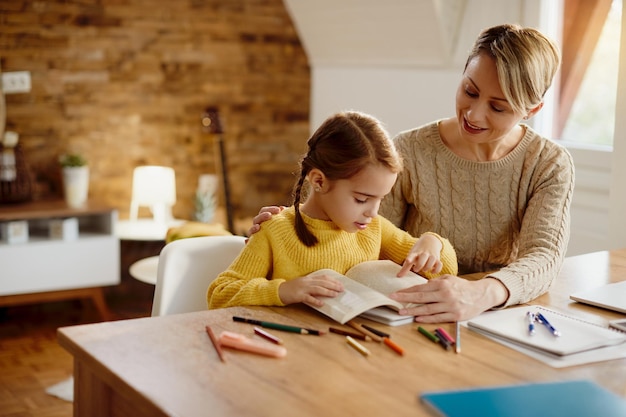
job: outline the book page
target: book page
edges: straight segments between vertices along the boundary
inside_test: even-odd
[[[376,260],[361,263],[350,269],[345,275],[363,284],[383,294],[388,295],[394,292],[417,285],[427,283],[427,279],[411,271],[410,271],[403,277],[396,277],[402,266],[388,260]],[[408,307],[414,304],[407,304]]]
[[[376,307],[387,306],[397,311],[404,306],[400,303],[387,297],[387,295],[399,290],[428,282],[426,279],[412,272],[401,278],[396,276],[401,266],[389,260],[375,260],[361,263],[350,269],[345,276],[331,269],[319,269],[316,273],[330,275],[344,284],[344,292],[333,298],[324,298],[325,305],[321,307],[312,307],[343,324],[348,321],[366,311]],[[407,302],[406,306],[416,305]]]
[[[318,270],[317,273],[332,276],[343,284],[344,288],[344,292],[333,298],[323,298],[325,305],[321,307],[312,307],[341,323],[345,323],[363,312],[379,306],[389,306],[393,308],[398,309],[402,307],[400,303],[389,298],[385,295],[370,288],[362,284],[331,269]]]

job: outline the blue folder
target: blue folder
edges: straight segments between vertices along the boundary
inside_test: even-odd
[[[553,417],[588,417],[592,416],[613,417],[626,417],[626,400],[591,381],[581,380],[543,383],[468,389],[451,391],[425,392],[419,396],[421,402],[437,416],[452,417],[536,417],[540,416]]]

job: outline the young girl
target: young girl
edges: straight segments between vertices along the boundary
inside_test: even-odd
[[[335,297],[343,291],[343,286],[332,277],[314,272],[320,269],[330,268],[343,274],[354,265],[368,260],[389,259],[428,278],[440,275],[457,273],[457,263],[455,251],[447,240],[433,233],[425,233],[417,240],[377,214],[382,199],[391,189],[402,166],[401,160],[385,130],[375,118],[359,112],[342,112],[332,116],[323,123],[308,141],[308,151],[300,163],[300,177],[294,188],[294,204],[263,224],[260,230],[252,236],[246,246],[226,271],[222,272],[209,286],[207,298],[209,308],[217,308],[246,305],[282,306],[300,302],[322,307],[324,297]]]

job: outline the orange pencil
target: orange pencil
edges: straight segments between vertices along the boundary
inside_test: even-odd
[[[383,339],[383,343],[389,347],[397,353],[402,356],[404,353],[404,351],[400,346],[395,343],[389,338],[388,337],[384,337]]]

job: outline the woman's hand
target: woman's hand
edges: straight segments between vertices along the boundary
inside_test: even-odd
[[[461,321],[470,319],[489,309],[503,304],[508,299],[508,292],[505,286],[499,281],[493,278],[485,278],[475,281],[471,281],[452,275],[445,275],[431,280],[426,283],[402,290],[390,295],[392,299],[405,303],[410,302],[422,305],[400,310],[399,314],[416,316],[414,321],[422,323],[435,323]]]
[[[283,283],[279,286],[279,296],[282,302],[286,305],[300,302],[319,307],[324,306],[324,301],[316,297],[335,297],[345,290],[342,284],[331,276],[314,272],[306,276],[290,280]]]
[[[253,224],[248,230],[248,237],[260,230],[260,224],[270,219],[273,215],[278,214],[286,207],[284,206],[266,206],[261,208],[258,215],[253,218]]]

